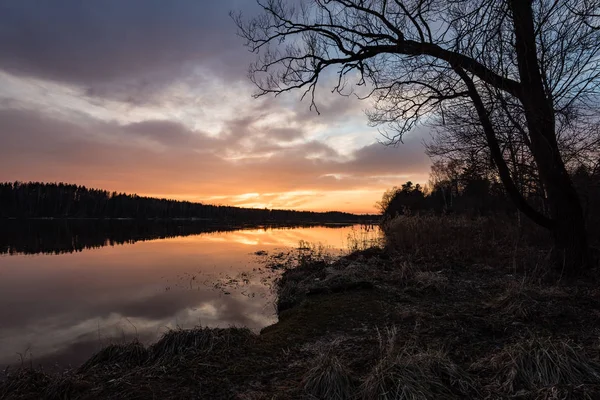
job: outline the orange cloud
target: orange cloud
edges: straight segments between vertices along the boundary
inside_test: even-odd
[[[425,180],[429,162],[423,154],[419,140],[409,140],[400,148],[389,148],[377,143],[360,148],[348,156],[343,156],[321,141],[306,141],[290,146],[278,144],[277,140],[267,140],[261,135],[255,142],[253,133],[232,138],[227,135],[215,138],[168,121],[150,121],[126,125],[93,121],[82,123],[68,122],[32,111],[5,109],[0,111],[4,131],[0,144],[0,180],[66,181],[109,190],[240,206],[316,210],[337,210],[366,213],[374,211],[373,205],[387,188],[409,179],[419,183]],[[248,156],[235,159],[227,157],[233,150]],[[248,139],[250,147],[236,146],[243,139]]]

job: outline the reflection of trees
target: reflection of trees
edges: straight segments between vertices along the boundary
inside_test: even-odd
[[[140,241],[194,235],[204,233],[233,231],[246,228],[253,229],[260,227],[267,229],[273,225],[248,224],[244,225],[231,225],[227,226],[198,221],[182,220],[152,220],[146,221],[124,220],[42,220],[26,219],[24,220],[3,220],[0,226],[0,254],[35,254],[39,253],[54,254],[71,253],[93,248],[133,243]],[[303,226],[307,224],[293,224],[285,226],[290,228]]]

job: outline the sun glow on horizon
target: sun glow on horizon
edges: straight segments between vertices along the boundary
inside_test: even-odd
[[[145,194],[150,197],[166,198],[183,201],[188,201],[214,205],[261,209],[283,209],[287,210],[320,212],[337,211],[358,214],[378,214],[376,204],[381,198],[383,194],[390,187],[383,187],[379,189],[369,189],[319,192],[320,191],[296,191],[276,193],[248,193],[230,196],[222,195],[205,197],[185,194]]]

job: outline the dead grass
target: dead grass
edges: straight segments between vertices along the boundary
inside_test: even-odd
[[[352,398],[355,391],[353,380],[352,373],[340,359],[330,348],[328,350],[316,356],[310,364],[308,371],[304,374],[302,385],[305,392],[317,399],[330,400],[347,400]]]
[[[386,221],[381,225],[386,249],[419,264],[483,263],[497,267],[511,267],[516,272],[526,271],[534,278],[541,279],[549,264],[548,251],[539,249],[547,248],[539,244],[549,245],[546,232],[528,223],[518,226],[517,221],[499,218],[472,217],[448,215],[444,216],[430,215],[405,215]]]
[[[142,344],[137,341],[125,344],[112,344],[102,349],[94,355],[79,368],[79,372],[85,372],[95,368],[103,367],[108,368],[112,367],[121,368],[141,365],[147,361],[149,354],[148,350]]]
[[[396,328],[387,329],[379,336],[380,350],[380,358],[369,374],[364,379],[361,388],[361,395],[362,399],[403,400],[420,400],[461,398],[473,393],[475,389],[472,378],[457,365],[448,358],[447,354],[439,350],[423,350],[416,346],[408,345],[397,348]]]
[[[41,371],[28,368],[24,368],[12,373],[7,374],[5,381],[0,383],[0,399],[19,398],[33,398],[32,396],[36,393],[45,391],[52,381],[51,377]]]
[[[163,337],[149,348],[150,361],[163,363],[168,362],[173,362],[182,357],[190,357],[199,354],[205,354],[213,352],[226,350],[231,347],[246,343],[256,337],[248,328],[235,328],[235,327],[223,329],[203,327],[189,330],[179,329],[169,331],[163,335]]]
[[[535,400],[569,400],[573,399],[588,400],[595,400],[600,398],[600,388],[587,385],[569,385],[565,386],[553,386],[541,389],[537,392],[533,393],[529,397]]]
[[[458,216],[409,215],[394,218],[383,223],[382,227],[385,237],[385,243],[388,248],[398,252],[426,257],[433,251],[435,255],[447,256],[452,254],[457,255],[466,250],[470,252],[474,250],[490,250],[488,245],[492,242],[496,243],[507,235],[504,230],[500,236],[498,227],[491,229],[488,219],[480,218],[469,218]]]
[[[412,283],[418,288],[424,290],[432,289],[439,292],[443,291],[447,288],[449,281],[447,277],[443,275],[439,272],[429,271],[416,271],[412,278]]]
[[[353,227],[347,237],[346,253],[349,254],[370,249],[382,247],[382,235],[380,227],[372,224],[362,224],[357,228]]]
[[[522,320],[527,320],[534,317],[540,303],[530,295],[530,290],[528,286],[525,282],[510,281],[506,290],[499,296],[488,303],[487,303],[491,310],[507,316],[513,316]]]
[[[506,346],[496,353],[479,361],[474,365],[474,369],[486,369],[494,373],[492,386],[506,393],[517,393],[524,390],[529,392],[546,393],[545,396],[560,392],[560,387],[575,387],[583,385],[600,385],[600,363],[586,354],[583,348],[568,339],[564,340],[534,337],[529,339],[525,339]]]

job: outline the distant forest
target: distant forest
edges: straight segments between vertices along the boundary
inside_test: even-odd
[[[147,197],[87,188],[79,185],[61,183],[15,182],[13,183],[0,183],[0,218],[83,218],[106,219],[124,218],[133,219],[203,219],[228,223],[275,222],[279,223],[302,222],[360,222],[372,220],[376,217],[369,215],[357,215],[340,212],[320,212],[260,209],[205,204]]]

